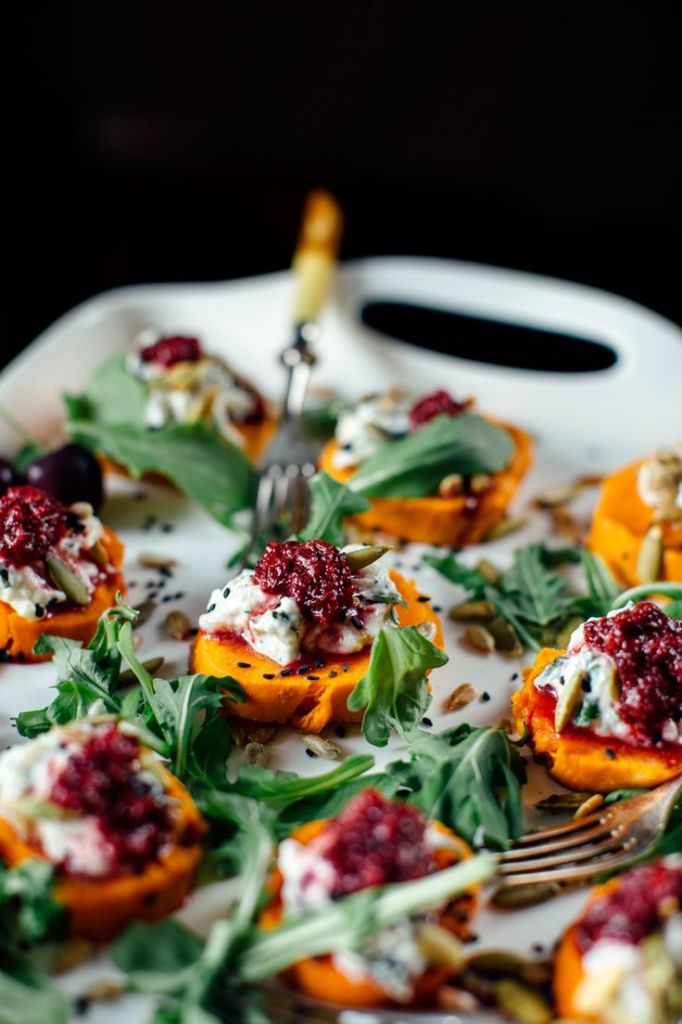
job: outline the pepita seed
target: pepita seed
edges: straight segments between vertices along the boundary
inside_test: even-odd
[[[426,922],[417,927],[417,947],[424,958],[430,965],[445,967],[454,971],[458,970],[466,960],[463,943],[451,932],[435,924]]]
[[[579,819],[587,816],[604,804],[604,797],[600,794],[594,794],[587,799],[580,805],[575,813],[574,818]]]
[[[506,950],[490,950],[470,955],[467,961],[467,966],[476,971],[492,977],[514,977],[533,985],[542,984],[549,980],[550,972],[550,965],[545,961],[527,958]]]
[[[317,734],[309,734],[299,733],[299,737],[307,749],[311,750],[315,754],[328,760],[338,760],[342,753],[340,748],[333,742]]]
[[[529,522],[529,517],[508,517],[501,520],[490,528],[485,536],[485,541],[490,541],[501,538],[518,531],[527,526]]]
[[[553,1015],[550,1006],[539,994],[515,980],[510,978],[502,978],[495,985],[495,995],[498,1005],[511,1019],[519,1024],[550,1024]]]
[[[578,522],[574,516],[563,506],[558,506],[550,509],[552,526],[555,532],[571,541],[574,544],[581,544],[583,539],[582,535],[582,531]]]
[[[98,539],[92,547],[89,552],[94,561],[101,567],[103,567],[109,564],[109,558],[107,550],[102,543]]]
[[[79,605],[83,606],[89,604],[90,598],[87,587],[68,565],[54,555],[50,554],[46,558],[46,564],[51,578],[56,587],[63,591],[70,600]]]
[[[153,599],[149,598],[133,609],[139,613],[136,618],[132,623],[133,630],[137,629],[148,621],[158,605],[156,603]]]
[[[73,503],[70,507],[70,511],[74,513],[79,519],[86,519],[94,515],[94,509],[91,503],[83,501]]]
[[[504,717],[499,719],[496,728],[501,731],[505,732],[507,735],[512,736],[516,733],[516,727],[513,721],[510,719]]]
[[[560,733],[569,723],[576,707],[582,695],[582,683],[585,673],[581,667],[576,667],[565,679],[564,683],[559,692],[555,708],[554,725],[556,732]]]
[[[484,578],[486,582],[494,586],[498,583],[501,575],[500,571],[487,559],[483,558],[476,564],[475,568]]]
[[[464,633],[465,642],[470,646],[481,653],[490,654],[495,650],[495,642],[494,638],[487,628],[479,624],[471,624],[466,629]]]
[[[490,486],[491,478],[489,474],[483,473],[476,473],[470,479],[469,485],[473,494],[479,494],[486,490]]]
[[[147,553],[143,553],[138,556],[138,563],[141,567],[153,569],[158,568],[173,568],[177,563],[176,559],[170,556],[162,554]]]
[[[264,766],[267,759],[267,749],[264,744],[253,741],[247,743],[244,749],[247,764],[253,766]]]
[[[454,473],[448,475],[441,480],[438,490],[440,496],[446,498],[458,496],[463,493],[464,487],[464,481],[461,474]]]
[[[575,483],[576,486],[581,488],[601,485],[604,478],[604,474],[585,474],[576,478]]]
[[[187,640],[192,634],[192,625],[187,615],[180,610],[173,610],[165,617],[165,626],[170,636],[178,640]]]
[[[391,549],[389,547],[373,545],[364,545],[364,546],[345,553],[346,559],[352,572],[357,572],[374,563]]]
[[[523,647],[516,633],[513,628],[507,620],[501,616],[497,616],[487,623],[486,627],[492,635],[494,640],[496,650],[497,650],[511,657],[521,657],[523,653]]]
[[[540,811],[551,814],[572,811],[576,811],[593,795],[588,793],[567,792],[565,793],[554,793],[546,797],[534,804],[535,808]]]
[[[493,604],[486,600],[472,600],[462,602],[452,607],[448,612],[448,617],[454,621],[467,621],[475,619],[490,619],[494,618],[496,614],[496,610]]]
[[[472,684],[468,683],[464,683],[457,686],[445,703],[445,710],[451,712],[462,709],[474,700],[478,692]]]
[[[659,580],[663,563],[664,547],[661,526],[653,525],[649,529],[640,546],[637,562],[636,571],[640,583],[650,583]]]
[[[83,963],[90,955],[93,949],[93,945],[90,941],[83,938],[73,937],[67,939],[57,950],[52,965],[52,969],[55,974],[60,974],[71,970]]]
[[[538,883],[520,886],[503,886],[496,891],[492,898],[492,902],[497,908],[513,910],[535,905],[546,901],[557,895],[560,891],[560,886],[556,883]]]
[[[567,504],[576,498],[579,492],[579,486],[575,484],[564,484],[549,488],[537,496],[535,500],[536,504],[542,508],[550,508]]]

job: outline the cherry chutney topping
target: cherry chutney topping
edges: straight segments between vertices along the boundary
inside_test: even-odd
[[[204,355],[198,338],[180,335],[160,337],[156,342],[142,349],[139,355],[143,361],[155,363],[167,369],[179,362],[198,362]]]
[[[583,638],[580,645],[609,656],[614,662],[620,686],[619,714],[637,736],[654,743],[660,742],[663,723],[670,719],[678,722],[682,717],[682,621],[670,617],[653,602],[642,602],[615,615],[587,621],[583,628]]]
[[[0,499],[0,560],[16,569],[40,562],[67,532],[67,528],[75,525],[76,519],[57,499],[37,488],[25,485],[10,488]]]
[[[580,949],[584,954],[600,940],[638,945],[647,936],[659,930],[666,919],[679,912],[682,901],[682,865],[658,861],[635,868],[621,876],[617,884],[589,907],[578,926],[577,938]]]
[[[327,823],[308,847],[333,866],[336,876],[331,894],[332,898],[338,898],[371,886],[417,879],[433,872],[437,866],[426,840],[427,819],[417,810],[403,803],[386,800],[378,790],[369,789],[361,792],[349,802],[343,811]]]
[[[438,415],[457,416],[466,410],[467,405],[455,400],[442,388],[417,400],[410,410],[409,415],[410,426],[413,430],[423,426]]]
[[[113,861],[119,868],[136,871],[157,858],[161,849],[171,838],[173,825],[169,806],[140,774],[139,756],[140,748],[136,740],[121,733],[113,725],[93,734],[78,752],[72,755],[54,782],[50,795],[51,801],[61,807],[95,817],[100,831],[111,850]]]
[[[347,614],[355,610],[357,593],[347,559],[339,549],[324,541],[311,540],[306,542],[290,541],[282,543],[272,542],[268,544],[254,570],[255,580],[265,593],[288,596],[295,601],[306,618],[325,624],[343,621]]]

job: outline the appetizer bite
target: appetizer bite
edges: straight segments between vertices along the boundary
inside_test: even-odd
[[[582,915],[566,932],[560,942],[555,958],[554,987],[558,1013],[561,1017],[612,1024],[677,1024],[682,1013],[682,858],[675,855],[631,870],[620,877],[595,889]]]
[[[68,507],[46,492],[31,486],[10,487],[0,499],[0,647],[6,659],[32,661],[45,660],[46,655],[33,652],[41,634],[52,634],[88,642],[94,634],[100,614],[116,602],[116,595],[124,590],[121,568],[124,550],[121,541],[95,516],[92,506],[85,502],[77,502]]]
[[[535,756],[546,762],[550,775],[569,788],[579,791],[607,793],[618,788],[650,788],[682,773],[682,621],[668,616],[657,604],[647,601],[584,622],[571,636],[567,650],[541,649],[532,668],[527,671],[523,687],[511,699],[520,732],[526,731]]]
[[[295,830],[290,837],[280,844],[276,868],[270,883],[270,902],[261,916],[261,926],[274,929],[287,915],[313,909],[353,893],[390,883],[408,883],[448,867],[472,855],[468,847],[459,837],[438,822],[430,822],[420,811],[404,803],[385,799],[377,790],[368,789],[355,796],[334,819],[314,821]],[[432,965],[433,929],[443,929],[450,936],[465,940],[469,934],[469,921],[475,909],[476,893],[470,891],[436,910],[409,916],[372,936],[362,949],[301,960],[287,972],[292,985],[309,996],[350,1007],[359,1006],[419,1005],[429,1001],[451,973],[447,968]]]
[[[0,755],[0,861],[11,868],[35,857],[48,862],[54,869],[56,901],[68,912],[70,933],[98,941],[106,941],[134,919],[156,920],[177,908],[188,891],[200,854],[199,840],[204,822],[185,789],[163,766],[158,755],[112,720],[96,723],[84,720],[66,726],[56,727],[29,742],[11,748]]]
[[[670,449],[661,450],[646,458],[621,469],[605,479],[593,517],[589,539],[589,546],[600,555],[614,574],[628,586],[660,580],[682,581],[682,443]]]
[[[272,433],[273,421],[268,414],[264,400],[252,384],[235,372],[221,357],[207,354],[198,338],[184,335],[166,335],[149,327],[137,336],[125,361],[125,370],[145,384],[146,396],[143,421],[149,429],[159,429],[172,424],[201,421],[213,427],[223,439],[243,448],[250,458],[257,459]]]
[[[221,588],[212,592],[206,613],[201,616],[191,659],[192,671],[218,677],[231,677],[240,683],[248,699],[229,705],[229,712],[251,720],[282,723],[289,722],[307,732],[319,732],[330,722],[360,721],[363,711],[351,711],[346,705],[351,692],[367,672],[373,641],[384,626],[422,626],[436,645],[443,647],[440,623],[426,599],[420,595],[414,583],[380,564],[385,548],[357,545],[340,549],[322,540],[270,542],[253,570],[247,568]]]
[[[395,388],[385,394],[368,396],[340,413],[334,439],[327,444],[321,455],[320,468],[372,500],[371,508],[355,516],[353,521],[363,529],[378,529],[406,540],[448,546],[479,543],[502,518],[531,461],[531,439],[518,428],[495,423],[471,413],[472,401],[458,402],[442,389],[420,398]]]

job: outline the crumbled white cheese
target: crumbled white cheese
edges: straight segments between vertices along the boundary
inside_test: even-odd
[[[47,799],[55,780],[72,754],[78,750],[85,737],[91,734],[93,728],[87,723],[79,723],[78,732],[73,732],[56,728],[40,735],[30,742],[17,745],[0,754],[0,805],[11,808],[26,798]]]
[[[638,471],[637,480],[638,493],[643,502],[651,508],[662,510],[682,509],[682,442],[670,448],[658,451],[643,461]]]
[[[371,456],[386,441],[404,436],[409,430],[409,413],[414,401],[413,397],[403,392],[366,398],[340,413],[336,428],[335,437],[337,447],[333,457],[334,465],[338,468],[349,468],[357,465]]]
[[[30,566],[19,568],[3,566],[5,571],[0,579],[0,600],[13,608],[22,618],[33,621],[44,615],[47,605],[52,602],[59,603],[66,601],[66,594],[45,580]]]
[[[278,866],[283,878],[282,899],[288,911],[296,911],[311,907],[319,906],[329,901],[335,883],[335,871],[332,864],[307,844],[303,844],[293,839],[287,839],[280,843],[278,851]]]
[[[631,731],[629,725],[621,719],[618,710],[619,703],[614,688],[614,663],[609,656],[585,647],[574,653],[570,652],[566,655],[558,658],[547,667],[536,680],[535,684],[538,689],[550,689],[558,698],[566,680],[572,678],[575,672],[583,672],[584,679],[582,700],[577,702],[574,717],[584,714],[580,724],[587,726],[599,735],[606,736],[626,737]],[[585,712],[588,708],[592,717],[585,719]]]
[[[42,848],[42,853],[51,864],[62,867],[70,873],[92,877],[102,877],[110,874],[116,865],[114,847],[107,840],[94,817],[81,817],[70,819],[40,819],[35,824],[35,834]]]
[[[344,622],[327,624],[313,623],[305,620],[297,603],[289,597],[265,594],[255,581],[253,570],[244,570],[223,588],[214,590],[210,597],[207,610],[199,619],[199,627],[206,632],[233,631],[243,638],[253,649],[281,665],[286,665],[296,660],[304,653],[317,651],[328,654],[345,655],[359,651],[370,645],[381,628],[392,620],[392,607],[402,600],[387,570],[374,563],[352,577],[359,593],[357,613]]]

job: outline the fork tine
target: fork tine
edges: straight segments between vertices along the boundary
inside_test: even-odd
[[[499,867],[499,872],[506,877],[527,872],[545,869],[555,866],[588,860],[593,860],[605,853],[626,848],[628,842],[622,837],[614,836],[601,842],[561,851],[555,854],[543,855],[533,859],[511,862],[506,861]]]
[[[608,822],[600,822],[592,828],[585,830],[575,830],[548,841],[505,851],[501,856],[502,862],[520,861],[543,854],[548,854],[576,847],[605,838],[617,830]],[[539,833],[537,838],[544,839],[544,833]]]
[[[521,886],[531,884],[576,882],[584,880],[607,871],[611,868],[622,867],[634,859],[642,855],[653,845],[651,841],[639,847],[633,839],[630,849],[620,851],[610,856],[593,858],[588,862],[572,866],[559,866],[545,870],[536,870],[513,875],[505,876],[503,888]]]
[[[514,844],[515,848],[547,840],[556,837],[565,836],[585,829],[592,825],[599,824],[604,824],[609,820],[613,813],[611,809],[601,809],[593,814],[580,818],[575,818],[566,823],[526,834],[517,839]]]

